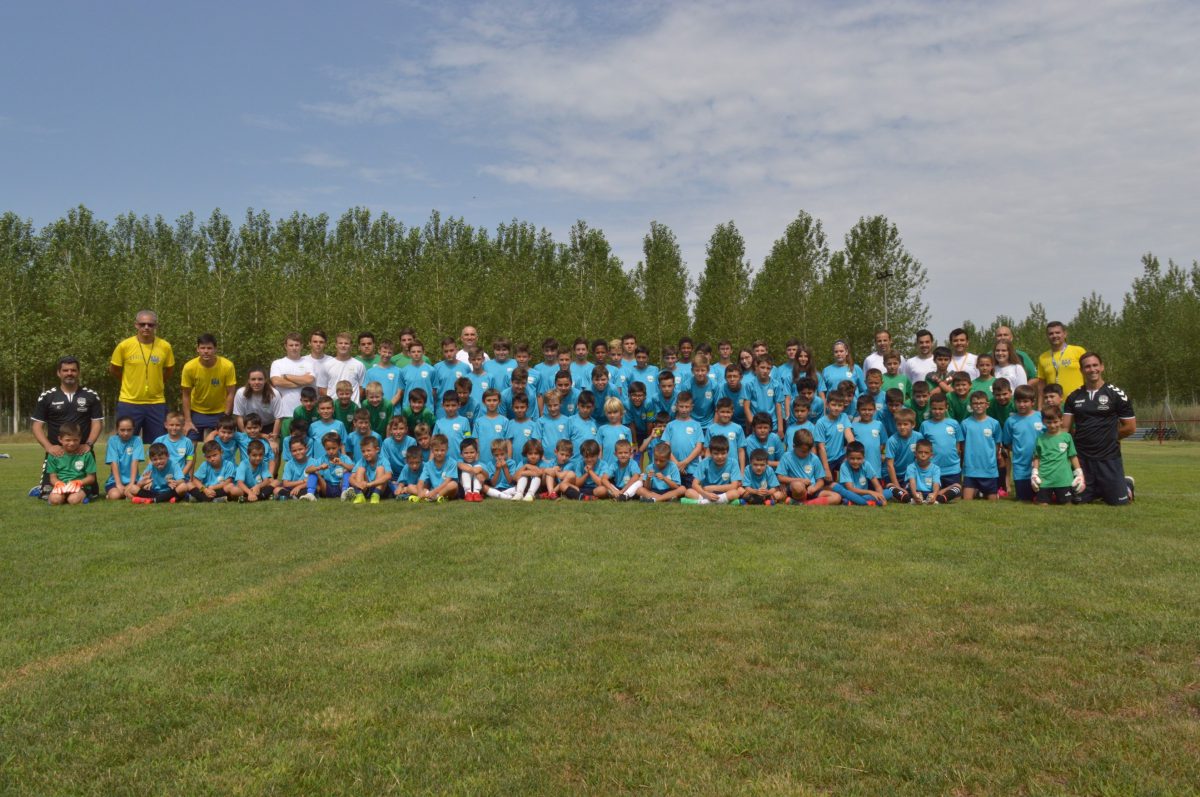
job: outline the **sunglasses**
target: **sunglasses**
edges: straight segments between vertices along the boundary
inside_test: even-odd
[[[136,322],[136,326],[141,327],[149,328],[153,328],[158,325],[154,322]]]

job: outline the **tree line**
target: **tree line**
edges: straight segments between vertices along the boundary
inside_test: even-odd
[[[514,220],[491,231],[434,211],[420,227],[356,206],[338,217],[297,213],[276,220],[264,211],[248,210],[239,223],[218,209],[202,221],[189,212],[173,222],[129,213],[107,223],[81,205],[41,229],[11,211],[0,216],[0,278],[8,289],[0,305],[0,412],[26,415],[40,390],[54,383],[53,362],[63,352],[80,357],[86,382],[115,403],[116,385],[106,374],[113,345],[132,333],[132,318],[139,309],[154,309],[161,319],[159,333],[174,344],[179,365],[191,357],[196,334],[212,332],[241,375],[252,364],[267,365],[280,354],[283,336],[291,330],[371,330],[384,338],[409,325],[429,344],[472,323],[485,341],[501,335],[536,346],[542,338],[614,337],[632,329],[657,359],[660,348],[686,335],[713,342],[726,337],[740,346],[761,338],[776,352],[791,336],[805,340],[822,358],[838,337],[848,341],[859,358],[870,349],[874,330],[886,324],[899,344],[908,345],[928,320],[926,269],[905,247],[897,227],[884,216],[862,217],[833,250],[820,220],[801,211],[754,270],[745,255],[745,241],[733,221],[717,225],[707,245],[704,268],[693,282],[670,227],[653,221],[644,237],[643,258],[630,270],[613,253],[603,232],[579,220],[561,241],[529,222]],[[1200,356],[1200,273],[1147,257],[1120,314],[1094,294],[1084,300],[1071,326],[1071,339],[1104,351],[1136,396],[1194,397],[1193,367]],[[1025,319],[998,318],[1014,328],[1019,346],[1035,353],[1044,347],[1045,311],[1035,303]],[[990,346],[990,328],[977,330],[967,322],[977,352]]]

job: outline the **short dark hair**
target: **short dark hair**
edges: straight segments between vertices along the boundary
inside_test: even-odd
[[[201,333],[196,340],[197,345],[211,345],[216,346],[217,342],[216,337],[210,333]]]

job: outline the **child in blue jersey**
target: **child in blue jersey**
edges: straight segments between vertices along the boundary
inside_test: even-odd
[[[934,454],[933,463],[938,466],[941,478],[942,492],[946,502],[953,500],[961,495],[961,460],[963,436],[960,424],[952,418],[948,417],[946,396],[938,393],[930,397],[930,417],[920,426],[920,432],[932,445]]]
[[[1000,425],[1002,441],[1007,418],[1016,410],[1013,400],[1013,392],[1010,381],[1004,377],[997,377],[993,383],[988,412],[989,417],[995,418]],[[1001,453],[1002,458],[999,468],[999,495],[1001,499],[1008,497],[1008,489],[1010,466],[1008,449],[1002,446]]]
[[[190,480],[185,477],[178,463],[172,461],[166,446],[160,443],[153,443],[148,450],[149,464],[139,479],[129,486],[129,496],[131,503],[145,504],[158,503],[173,503],[184,500],[191,485]]]
[[[470,370],[469,365],[458,360],[457,356],[458,348],[455,339],[451,337],[445,337],[440,342],[440,348],[443,358],[434,366],[432,375],[433,391],[433,399],[435,406],[440,405],[440,397],[455,391],[455,384],[459,378],[464,377]]]
[[[295,418],[292,422],[288,438],[281,443],[281,460],[276,467],[276,474],[282,474],[283,466],[292,460],[292,445],[295,440],[303,441],[308,451],[309,456],[314,456],[319,454],[321,450],[319,441],[314,441],[309,435],[310,424],[305,418]]]
[[[638,490],[642,485],[640,466],[632,460],[634,448],[631,441],[621,440],[614,445],[614,461],[606,464],[602,463],[600,472],[602,485],[596,493],[596,497],[606,497],[621,501],[628,501],[636,498]]]
[[[569,438],[561,438],[555,445],[552,458],[543,461],[542,476],[544,480],[545,492],[542,497],[552,500],[559,498],[559,487],[562,483],[571,481],[575,473],[574,454],[574,446]]]
[[[987,415],[989,400],[986,392],[978,389],[970,397],[971,416],[961,423],[964,441],[963,472],[963,500],[973,500],[978,493],[988,500],[998,500],[999,482],[998,464],[1001,458],[1001,441],[1002,431],[998,422]]]
[[[629,383],[640,382],[645,386],[656,385],[659,371],[658,367],[649,363],[648,349],[643,346],[637,346],[635,353],[634,367],[630,369],[628,379]]]
[[[689,391],[681,391],[676,400],[676,419],[666,424],[661,439],[670,446],[672,461],[681,473],[681,482],[685,488],[690,487],[694,478],[700,468],[700,457],[704,449],[705,437],[703,426],[691,417],[692,397]]]
[[[462,441],[471,436],[472,432],[469,422],[458,416],[459,402],[457,393],[453,389],[442,396],[441,405],[445,415],[434,423],[433,432],[434,437],[443,436],[447,439],[447,457],[453,462],[457,461]]]
[[[1002,436],[1002,444],[1007,447],[1015,495],[1018,500],[1032,502],[1036,497],[1036,492],[1031,484],[1032,462],[1036,449],[1036,441],[1045,429],[1042,414],[1034,409],[1036,401],[1036,390],[1028,385],[1021,385],[1014,392],[1016,409],[1005,421]]]
[[[461,495],[458,478],[459,474],[457,459],[449,456],[450,440],[444,434],[433,434],[430,440],[430,458],[423,466],[420,482],[420,490],[416,498],[421,501],[443,503]]]
[[[530,381],[539,396],[554,388],[554,381],[559,369],[559,343],[556,339],[551,337],[543,340],[542,345],[543,361],[532,367]]]
[[[596,440],[590,439],[584,441],[580,447],[580,460],[574,469],[574,475],[561,481],[559,492],[564,498],[586,501],[591,501],[604,495],[602,483],[601,447]],[[595,495],[600,489],[600,496]]]
[[[745,435],[740,425],[733,423],[734,406],[731,399],[724,397],[717,401],[714,412],[714,420],[705,430],[709,448],[716,439],[725,439],[729,448],[727,452],[735,452],[736,462],[738,472],[744,469],[746,453],[744,447],[746,440]]]
[[[638,490],[638,496],[642,502],[651,503],[669,502],[684,497],[687,488],[681,483],[680,471],[673,460],[672,446],[665,442],[659,442],[653,449],[652,461],[645,468],[642,486]]]
[[[401,416],[394,416],[390,421],[388,427],[388,437],[383,442],[381,449],[381,454],[392,473],[397,474],[402,470],[406,462],[406,452],[416,444],[415,439],[408,435],[408,428],[405,419]]]
[[[915,430],[915,413],[910,409],[902,407],[895,411],[894,420],[897,430],[887,441],[884,457],[886,471],[880,473],[886,475],[888,487],[892,487],[896,501],[907,502],[913,498],[909,490],[908,466],[914,462],[916,444],[925,438]]]
[[[265,460],[270,468],[274,469],[274,462],[276,458],[276,448],[278,444],[265,436],[261,417],[256,413],[250,412],[242,420],[244,431],[240,431],[235,434],[240,461],[245,461],[248,455],[249,444],[255,440],[261,440],[265,447]]]
[[[767,452],[768,463],[772,468],[776,468],[786,448],[781,437],[772,431],[772,418],[763,411],[755,414],[752,420],[752,435],[746,437],[743,444],[745,451],[745,462],[755,450],[763,450]]]
[[[705,427],[713,421],[715,406],[718,396],[719,385],[710,377],[707,356],[698,352],[691,361],[690,373],[682,388],[691,393],[693,402],[692,417]]]
[[[785,428],[783,408],[783,395],[786,391],[772,378],[772,363],[766,356],[755,359],[754,378],[747,381],[743,386],[749,402],[752,424],[754,415],[765,413],[771,420],[772,430]]]
[[[741,498],[747,505],[772,505],[783,500],[784,492],[775,471],[768,463],[768,456],[765,449],[757,449],[749,454],[749,463],[743,471],[741,481]]]
[[[647,436],[639,444],[634,456],[643,468],[652,460],[654,448],[661,440],[667,424],[672,420],[666,412],[656,412],[654,419],[651,421]]]
[[[804,429],[815,435],[816,427],[810,419],[810,406],[807,400],[801,396],[797,396],[791,404],[792,414],[783,437],[785,445],[790,447],[791,442],[794,438],[795,432]]]
[[[809,420],[814,423],[824,414],[824,401],[818,393],[818,382],[814,378],[804,377],[796,382],[796,400],[805,399],[809,404]]]
[[[743,468],[730,458],[731,451],[735,450],[726,436],[717,436],[711,438],[709,444],[709,457],[701,462],[700,472],[681,500],[692,500],[702,505],[711,503],[724,504],[738,501],[741,491],[741,475]]]
[[[616,398],[621,402],[622,396],[619,390],[611,384],[611,376],[606,365],[600,364],[593,368],[589,389],[593,396],[598,406],[603,407],[609,398]]]
[[[471,370],[465,376],[472,384],[471,398],[482,406],[482,395],[487,389],[495,387],[493,375],[485,368],[485,354],[481,348],[471,348],[468,352],[468,362]]]
[[[207,440],[218,443],[222,452],[223,460],[236,467],[237,458],[239,451],[238,432],[236,418],[231,415],[223,415],[218,418],[216,429],[209,433]]]
[[[516,500],[516,480],[515,473],[519,469],[516,461],[509,457],[510,449],[510,440],[493,440],[491,447],[491,463],[483,466],[486,473],[486,479],[484,485],[484,493],[487,497],[505,500]]]
[[[510,440],[510,425],[508,419],[500,413],[501,395],[499,391],[490,387],[483,395],[484,413],[476,419],[472,434],[478,441],[477,453],[481,465],[490,465],[492,461],[492,441],[497,440]],[[506,460],[510,457],[506,456],[502,458]],[[485,457],[483,451],[487,452]]]
[[[423,392],[426,405],[432,400],[434,395],[433,374],[433,366],[425,361],[423,343],[415,339],[410,345],[408,355],[411,359],[411,364],[402,368],[401,377],[403,382],[404,394],[402,403],[405,408],[412,406],[412,391],[419,388]],[[410,417],[410,428],[414,425]]]
[[[877,410],[875,417],[883,426],[885,440],[896,434],[895,414],[901,409],[905,408],[905,401],[902,391],[895,388],[891,388],[884,391],[884,406]]]
[[[883,386],[883,381],[882,372],[874,368],[867,371],[865,375],[865,380],[867,388],[864,395],[869,396],[875,405],[877,411],[883,409],[886,405],[885,392]]]
[[[360,408],[355,414],[352,422],[354,428],[344,437],[344,446],[347,458],[354,462],[362,460],[361,445],[367,439],[374,439],[378,445],[382,445],[382,437],[371,428],[371,416],[368,410]]]
[[[850,435],[848,420],[843,416],[843,410],[848,399],[836,390],[827,394],[825,400],[825,414],[814,424],[816,431],[814,438],[817,444],[817,451],[825,467],[825,480],[830,484],[834,483],[845,454],[845,447]]]
[[[459,494],[465,502],[481,502],[483,498],[482,493],[488,477],[488,471],[481,462],[479,456],[479,442],[473,438],[466,438],[461,444],[457,464],[460,489]]]
[[[507,437],[511,442],[511,456],[518,454],[523,448],[526,441],[533,439],[540,439],[541,427],[537,419],[531,418],[528,413],[531,406],[530,400],[523,393],[513,397],[511,406],[512,418],[508,420],[508,433]]]
[[[346,493],[353,493],[353,503],[358,504],[366,503],[377,504],[384,498],[390,497],[390,485],[392,474],[380,456],[381,445],[376,437],[364,437],[361,442],[360,456],[350,477],[350,486]]]
[[[915,504],[927,504],[944,503],[951,499],[943,494],[940,470],[933,462],[933,445],[927,440],[921,439],[914,446],[914,458],[905,471],[905,479],[907,484],[911,502]]]
[[[660,412],[666,412],[670,418],[675,416],[676,384],[674,373],[667,371],[659,371],[657,390],[650,402],[656,415]]]
[[[597,438],[598,428],[593,416],[596,403],[592,393],[586,390],[579,395],[577,407],[577,414],[571,418],[569,427],[571,440],[576,451],[578,451],[583,442],[589,439],[593,440]]]
[[[629,403],[626,409],[624,420],[625,424],[631,428],[635,436],[635,445],[645,439],[649,431],[649,424],[653,418],[654,412],[648,401],[647,384],[639,380],[631,382],[629,386]]]
[[[322,456],[310,455],[310,463],[316,467],[317,478],[313,491],[314,495],[325,498],[339,498],[344,501],[352,500],[354,493],[349,490],[351,477],[355,469],[356,459],[348,454],[336,433],[330,432],[325,435],[320,442]]]
[[[395,350],[394,344],[391,340],[385,339],[378,344],[379,362],[366,370],[364,377],[364,384],[369,385],[374,382],[379,384],[384,402],[394,407],[399,406],[399,402],[403,392],[403,381],[401,368],[392,361]]]
[[[573,344],[573,359],[569,366],[573,387],[582,390],[591,386],[591,376],[594,366],[588,359],[589,350],[587,340],[583,338],[576,338]]]
[[[458,379],[455,384],[455,391],[459,400],[459,416],[465,419],[472,427],[477,419],[483,415],[484,410],[482,404],[476,402],[472,395],[472,386],[470,380],[464,377]],[[444,418],[444,406],[440,416]]]
[[[832,347],[833,362],[822,370],[821,376],[829,390],[835,389],[843,380],[849,380],[854,383],[856,396],[868,392],[864,374],[861,367],[854,363],[848,346],[845,341],[837,340]],[[828,400],[828,390],[825,398]]]
[[[743,376],[740,368],[736,366],[724,370],[724,383],[718,392],[718,399],[727,398],[732,402],[733,410],[732,422],[742,427],[744,433],[749,433],[752,414],[749,410],[749,401],[743,386]]]
[[[142,461],[142,439],[133,433],[133,419],[122,415],[116,421],[116,431],[108,437],[108,442],[104,444],[104,465],[108,466],[109,477],[104,486],[104,491],[111,502],[130,496],[130,487],[138,483],[138,462]]]
[[[513,406],[514,401],[518,398],[523,398],[526,402],[526,416],[537,417],[537,394],[531,382],[529,370],[519,366],[512,372],[509,386],[500,393],[501,400],[500,409],[501,414],[511,420],[515,417]]]
[[[334,417],[335,404],[334,399],[324,395],[318,401],[317,407],[318,413],[318,419],[310,424],[309,429],[310,440],[319,443],[328,432],[336,432],[341,440],[345,441],[349,432],[344,423]]]
[[[190,495],[193,501],[208,502],[218,502],[225,501],[229,498],[237,498],[240,494],[234,482],[236,475],[236,465],[224,457],[223,448],[217,440],[213,439],[203,444],[202,449],[204,460],[196,469],[191,484]]]
[[[321,463],[309,458],[309,440],[293,436],[289,442],[290,459],[284,462],[283,469],[280,479],[280,489],[276,491],[276,500],[285,500],[289,498],[315,501],[318,487],[318,472]]]
[[[776,474],[787,497],[787,502],[814,505],[833,505],[840,502],[840,496],[829,488],[824,477],[824,465],[815,451],[815,439],[810,429],[800,428],[793,435],[791,449],[783,456],[777,469]]]
[[[184,421],[182,413],[172,411],[167,413],[164,425],[166,433],[151,442],[163,444],[167,449],[172,462],[178,465],[185,478],[189,478],[194,467],[194,455],[195,445],[193,441],[183,433]],[[245,422],[248,427],[250,419],[258,419],[259,415],[252,413],[246,416]],[[258,423],[261,432],[261,419]],[[239,440],[242,433],[238,433]]]
[[[658,380],[661,385],[662,375],[665,373],[670,375],[673,383],[673,387],[678,388],[682,380],[682,376],[679,372],[678,366],[679,354],[675,346],[667,345],[662,350],[661,359],[662,365],[660,366]]]
[[[561,369],[555,378],[555,387],[551,392],[558,396],[561,414],[568,417],[575,415],[577,410],[577,404],[580,391],[574,387],[569,372]],[[547,411],[546,400],[548,393],[542,396],[541,413],[542,418]]]
[[[544,450],[540,441],[535,438],[526,441],[521,449],[522,462],[512,474],[515,481],[513,492],[513,500],[529,502],[533,501],[542,483],[545,469],[543,465]]]
[[[493,357],[485,363],[485,367],[493,376],[493,387],[500,391],[510,386],[512,373],[518,367],[518,363],[509,357],[512,351],[512,345],[510,341],[504,338],[497,338],[493,343]]]
[[[404,454],[402,466],[397,469],[393,470],[393,477],[392,490],[395,500],[403,500],[420,501],[421,478],[425,463],[422,459],[420,447],[414,445],[408,448]]]
[[[565,439],[569,440],[571,431],[570,418],[561,413],[562,400],[558,391],[551,391],[544,395],[543,405],[545,412],[538,422],[538,438],[545,452],[554,452],[559,441]]]
[[[623,423],[625,415],[625,408],[621,400],[615,397],[609,397],[604,403],[604,412],[608,422],[598,428],[596,438],[601,448],[601,461],[605,464],[612,464],[616,463],[615,448],[618,442],[623,441],[633,442],[634,438],[633,431]]]
[[[831,488],[842,498],[846,505],[855,506],[884,506],[892,491],[882,487],[876,470],[866,460],[863,443],[854,441],[847,444],[845,460],[839,471],[838,482]]]
[[[265,454],[270,449],[262,439],[254,439],[249,442],[246,453],[236,472],[235,483],[241,496],[240,500],[250,503],[273,498],[278,481],[272,476],[270,463]]]
[[[859,398],[857,402],[858,417],[850,422],[850,429],[853,439],[863,444],[866,460],[877,474],[884,474],[883,455],[887,438],[882,423],[876,418],[877,406],[873,398],[867,394]]]

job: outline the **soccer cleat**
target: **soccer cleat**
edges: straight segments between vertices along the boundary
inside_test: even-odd
[[[524,496],[521,500],[525,502],[530,502],[534,501],[534,494],[530,493]]]
[[[315,502],[317,499],[316,495],[307,492],[300,496],[300,500],[311,501]]]
[[[227,502],[227,496],[218,496],[211,501],[214,503],[223,503]],[[172,503],[174,502],[172,498]]]
[[[623,493],[619,493],[616,500],[620,502],[626,502],[630,500],[629,496]]]
[[[153,500],[149,498],[141,496],[133,496],[129,499],[132,504],[152,504]]]
[[[681,504],[696,505],[700,504],[698,500],[686,497],[684,497],[679,499]]]
[[[420,496],[414,494],[409,496],[407,500],[412,503],[420,503],[421,501]]]
[[[436,503],[443,504],[447,502],[447,497],[443,494],[444,495],[438,495],[436,499]]]
[[[29,490],[27,494],[29,498],[40,499],[43,497],[42,489],[42,485],[39,483]]]
[[[370,496],[369,503],[372,504],[379,504],[381,499],[378,493],[375,493]]]
[[[350,501],[354,499],[357,491],[352,488],[347,488],[340,494],[340,499],[345,502]]]
[[[168,501],[168,503],[172,504],[176,504],[177,500],[175,496],[171,496]]]
[[[640,497],[639,500],[642,503],[649,503],[651,504],[656,503],[654,499],[646,497]]]
[[[354,495],[352,503],[357,504],[366,504],[366,497],[360,493],[355,495]]]
[[[1135,498],[1135,482],[1134,478],[1130,476],[1125,476],[1125,482],[1127,487],[1130,503],[1134,502]]]

